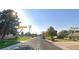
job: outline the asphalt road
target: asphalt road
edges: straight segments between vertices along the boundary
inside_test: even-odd
[[[37,37],[36,37],[29,41],[21,44],[19,48],[14,50],[60,50],[62,49],[56,46],[57,45],[52,44],[49,42],[41,38],[43,37],[39,36]]]
[[[44,40],[41,46],[41,50],[62,50],[62,49],[53,44],[52,44],[49,42],[45,40]]]

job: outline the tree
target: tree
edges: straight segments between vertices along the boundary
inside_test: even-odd
[[[44,40],[48,35],[48,33],[46,32],[42,32],[42,36]]]
[[[18,20],[19,20],[17,13],[18,12],[13,11],[15,10],[8,9],[6,10],[4,10],[0,12],[0,31],[1,39],[3,39],[4,38],[6,34],[10,34],[10,33],[14,35],[16,35],[17,31],[16,26],[20,25],[19,24]]]
[[[46,30],[48,31],[42,32],[42,36],[44,40],[46,38],[51,40],[54,41],[56,40],[52,37],[57,36],[57,31],[51,26]]]
[[[21,36],[25,35],[24,34],[24,32],[21,32]]]
[[[51,26],[50,26],[47,31],[48,35],[49,36],[50,36],[53,41],[54,41],[54,40],[53,36],[57,36],[57,31]]]
[[[56,36],[57,35],[57,31],[51,26],[50,26],[47,31],[49,36]]]
[[[62,39],[61,38],[63,39],[65,37],[69,34],[69,31],[65,30],[63,30],[58,33],[58,38]]]

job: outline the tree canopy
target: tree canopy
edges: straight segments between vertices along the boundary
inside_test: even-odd
[[[2,39],[4,38],[6,34],[11,34],[16,35],[17,31],[16,26],[19,26],[19,20],[18,22],[19,19],[17,14],[18,13],[13,10],[9,9],[5,10],[4,10],[0,12],[0,35]]]
[[[50,26],[47,31],[49,36],[56,36],[57,35],[57,31],[51,26]]]
[[[65,30],[63,30],[58,33],[58,38],[62,38],[66,37],[69,33],[69,31]]]
[[[54,38],[52,37],[57,36],[57,32],[51,25],[47,30],[46,32],[42,32],[42,35],[45,40],[45,37],[50,37],[50,39],[54,41]]]

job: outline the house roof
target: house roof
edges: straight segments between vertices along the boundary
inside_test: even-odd
[[[75,32],[68,35],[69,36],[79,36],[79,32]]]

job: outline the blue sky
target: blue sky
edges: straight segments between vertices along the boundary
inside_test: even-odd
[[[33,28],[33,24],[35,26],[40,30],[42,30],[38,32],[40,32],[46,30],[49,26],[53,26],[57,31],[66,30],[64,29],[69,29],[69,27],[74,26],[79,26],[79,10],[77,9],[24,9],[22,10],[25,15],[26,16],[30,19],[27,19],[31,22],[33,22],[29,24],[32,25]],[[38,31],[38,30],[37,29],[37,31]]]

